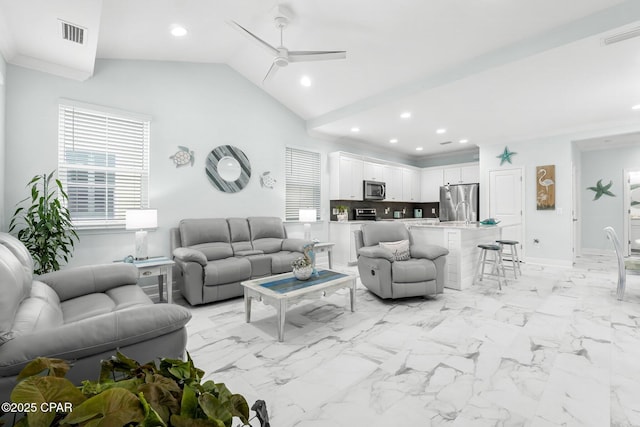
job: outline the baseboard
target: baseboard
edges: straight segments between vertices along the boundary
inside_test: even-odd
[[[571,268],[573,265],[573,261],[541,258],[535,258],[527,257],[525,261],[526,264],[530,264],[548,266],[558,267]]]

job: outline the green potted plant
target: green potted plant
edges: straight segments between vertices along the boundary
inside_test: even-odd
[[[228,427],[249,424],[250,409],[245,398],[239,394],[233,394],[224,384],[211,381],[201,382],[204,372],[194,366],[193,362],[187,352],[187,361],[162,358],[158,367],[154,361],[142,365],[118,352],[110,359],[102,362],[99,381],[83,381],[82,386],[77,387],[64,377],[70,366],[61,359],[38,358],[29,363],[18,376],[18,382],[11,394],[11,401],[19,407],[26,408],[26,416],[17,422],[16,426],[65,426],[69,425],[110,426]],[[264,401],[258,400],[252,407],[262,427],[269,427],[269,421]]]
[[[348,207],[344,205],[338,205],[335,207],[338,211],[337,216],[338,221],[343,222],[349,221],[348,220]]]
[[[28,182],[27,187],[31,186],[30,196],[20,201],[10,221],[9,228],[10,233],[17,232],[17,238],[23,242],[31,254],[35,263],[34,272],[38,274],[59,270],[60,266],[60,260],[67,262],[72,253],[74,242],[78,237],[74,229],[69,211],[65,205],[68,199],[61,182],[53,177],[55,171],[48,174],[36,175]]]

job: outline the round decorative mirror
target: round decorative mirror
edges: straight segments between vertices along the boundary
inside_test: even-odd
[[[248,184],[251,174],[251,168],[249,160],[242,150],[236,147],[229,145],[216,146],[207,157],[205,170],[209,180],[214,187],[221,191],[229,193],[234,193],[240,191]]]

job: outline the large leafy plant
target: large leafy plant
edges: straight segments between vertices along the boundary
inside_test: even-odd
[[[70,214],[64,203],[69,199],[60,181],[53,178],[54,172],[47,174],[35,175],[26,186],[30,188],[31,195],[18,203],[19,207],[15,211],[9,225],[9,233],[17,231],[17,236],[25,245],[34,259],[34,273],[39,274],[60,270],[60,260],[67,262],[72,253],[74,245],[74,239],[78,241],[78,236],[73,227]]]
[[[11,394],[11,401],[32,408],[16,425],[21,426],[58,426],[79,425],[91,427],[96,426],[164,426],[187,427],[231,427],[234,422],[238,425],[249,425],[250,411],[246,400],[241,394],[233,394],[224,384],[211,381],[201,382],[204,372],[195,367],[189,355],[187,361],[162,358],[158,366],[153,362],[142,365],[120,353],[110,359],[102,362],[99,381],[84,381],[82,386],[77,387],[64,377],[69,368],[68,364],[61,359],[38,358],[28,364],[18,376],[18,383]],[[268,415],[263,401],[258,400],[253,407],[262,426],[269,427]],[[56,411],[48,411],[53,406]]]

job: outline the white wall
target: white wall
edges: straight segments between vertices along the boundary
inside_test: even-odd
[[[488,191],[482,191],[483,188],[488,189],[488,171],[502,167],[524,167],[525,192],[524,196],[525,211],[524,244],[527,260],[550,264],[571,265],[572,259],[571,218],[571,194],[572,180],[571,169],[572,149],[571,140],[564,137],[553,137],[523,142],[495,145],[484,145],[480,147],[481,195],[480,217],[488,217],[489,208]],[[536,206],[536,166],[556,165],[556,211],[537,211]],[[511,157],[512,163],[505,163],[501,166],[499,156],[507,145],[511,152],[518,153]],[[538,239],[539,244],[534,245],[534,239]]]
[[[580,189],[582,220],[581,228],[582,232],[582,247],[586,249],[611,250],[611,246],[602,230],[607,226],[612,226],[621,240],[623,235],[623,214],[624,210],[623,195],[623,179],[624,169],[640,169],[640,139],[637,146],[581,152],[581,185]],[[604,196],[594,202],[594,192],[586,189],[594,185],[601,179],[604,186],[612,180],[613,184],[610,190],[616,197]]]
[[[5,219],[5,184],[6,180],[5,149],[5,88],[6,63],[1,53],[0,56],[0,231],[4,231],[8,225]]]
[[[169,255],[169,228],[177,225],[180,219],[192,217],[217,217],[267,215],[283,217],[285,198],[285,146],[290,145],[323,152],[323,218],[328,219],[328,181],[326,153],[341,150],[379,157],[379,153],[367,151],[362,144],[345,145],[311,138],[306,132],[304,121],[226,65],[137,61],[98,60],[94,77],[84,82],[73,81],[11,65],[7,66],[7,101],[6,176],[6,201],[2,212],[10,216],[16,203],[26,196],[25,185],[32,176],[57,168],[57,115],[58,99],[62,97],[124,110],[152,115],[150,161],[150,205],[158,209],[159,229],[149,234],[150,254]],[[249,185],[239,193],[227,194],[214,189],[207,179],[204,170],[206,156],[213,148],[225,144],[231,144],[243,150],[251,162],[252,176]],[[108,233],[82,232],[71,265],[79,265],[120,259],[133,252],[133,234],[121,231]],[[176,168],[169,157],[176,152],[178,144],[186,146],[195,152],[195,167]],[[259,175],[268,170],[277,180],[276,188],[272,190],[260,187]],[[326,224],[318,223],[313,228],[313,237],[327,238]],[[302,228],[292,223],[291,230],[302,237]]]

